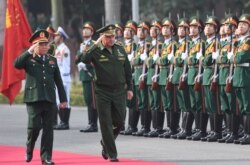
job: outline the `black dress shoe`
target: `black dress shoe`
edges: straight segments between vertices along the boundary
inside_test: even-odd
[[[202,133],[201,131],[199,132],[198,132],[192,136],[192,140],[194,141],[198,141],[202,139],[200,138],[203,138],[207,136],[207,133]]]
[[[132,127],[128,128],[128,129],[124,131],[124,135],[133,135],[131,134],[138,131],[138,129],[136,128],[130,128]]]
[[[241,142],[240,140],[240,144],[244,145],[249,144],[250,144],[250,135],[249,134],[247,135],[246,136]]]
[[[110,162],[119,162],[119,159],[115,158],[110,158]]]
[[[207,141],[210,142],[217,142],[217,140],[222,138],[222,134],[220,133],[214,133],[213,135],[207,138]]]
[[[103,159],[107,160],[108,158],[108,154],[102,141],[102,139],[100,142],[102,146],[102,154],[101,152]]]
[[[244,135],[244,136],[238,139],[234,140],[234,144],[240,144],[240,142],[244,140],[247,136],[247,134]]]
[[[84,133],[93,132],[98,132],[98,128],[95,126],[89,126],[84,129],[80,130],[80,132],[86,132]]]
[[[229,138],[225,140],[225,143],[234,143],[234,141],[238,139],[238,136],[236,135],[231,134]]]
[[[42,165],[54,165],[56,163],[52,162],[54,161],[48,160],[44,159],[46,160],[42,160]]]
[[[67,124],[63,122],[61,123],[54,128],[56,130],[68,130],[69,128],[69,124]]]
[[[192,135],[191,131],[189,132],[185,131],[183,132],[177,136],[177,139],[186,139],[187,136],[191,136]]]
[[[228,133],[228,134],[220,139],[216,140],[220,143],[225,143],[227,139],[228,141],[229,137],[230,139],[231,133]]]
[[[30,162],[31,161],[33,157],[33,153],[31,152],[26,152],[25,159],[26,162]]]
[[[158,137],[159,135],[159,133],[155,130],[150,132],[149,132],[146,137]]]

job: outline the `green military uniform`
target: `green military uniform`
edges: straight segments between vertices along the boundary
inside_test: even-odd
[[[140,113],[141,127],[141,129],[132,135],[136,136],[143,136],[143,134],[148,133],[150,130],[151,115],[149,107],[148,98],[148,90],[146,85],[147,77],[148,76],[142,75],[147,73],[147,70],[144,58],[141,58],[141,56],[145,55],[145,59],[148,55],[148,51],[150,47],[150,43],[145,41],[145,37],[143,40],[139,40],[139,42],[137,46],[136,45],[136,49],[134,57],[131,62],[133,66],[134,70],[134,78],[136,91],[136,95],[138,100],[138,109]],[[138,29],[140,28],[141,29],[145,31],[149,32],[149,30],[150,24],[147,22],[143,22],[139,24]],[[144,80],[140,80],[141,77]]]
[[[126,107],[126,90],[132,90],[132,80],[131,67],[129,63],[127,55],[123,47],[119,45],[114,44],[110,50],[106,48],[100,43],[99,45],[94,44],[87,53],[82,55],[81,61],[85,63],[90,63],[92,62],[95,67],[96,76],[95,85],[95,89],[97,108],[100,124],[102,135],[102,139],[104,143],[105,147],[105,151],[107,151],[108,155],[111,160],[117,160],[117,152],[115,142],[115,140],[118,135],[120,131],[124,126],[124,122]],[[114,25],[109,25],[99,30],[100,33],[104,33],[105,36],[109,35],[114,36]]]
[[[62,81],[56,58],[49,55],[41,55],[43,56],[36,55],[35,57],[26,50],[23,54],[16,59],[14,64],[17,69],[24,69],[26,73],[26,82],[24,94],[24,101],[27,105],[28,119],[28,134],[26,156],[26,160],[27,162],[31,161],[33,153],[34,146],[37,138],[39,136],[39,132],[42,127],[43,133],[41,141],[41,152],[40,154],[42,161],[47,160],[51,160],[52,156],[53,140],[53,117],[56,112],[56,97],[55,88],[57,87],[59,94],[60,98],[60,102],[67,102],[67,100]],[[35,32],[30,39],[30,42],[34,44],[38,42],[48,42],[48,32],[44,30],[40,30]]]
[[[233,87],[235,88],[235,92],[237,99],[240,111],[243,116],[244,132],[244,136],[238,140],[234,141],[236,143],[246,144],[250,144],[250,86],[249,88],[250,80],[250,69],[249,65],[250,43],[249,31],[245,35],[240,38],[239,39],[236,52],[232,59],[232,62],[235,66],[234,70],[233,83]],[[240,18],[239,22],[248,24],[248,28],[250,25],[250,16],[249,14],[245,14],[240,17]]]

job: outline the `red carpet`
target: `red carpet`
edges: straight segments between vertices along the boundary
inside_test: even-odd
[[[53,161],[54,159],[56,165],[106,165],[110,164],[129,165],[177,165],[173,163],[169,163],[149,162],[130,159],[120,158],[120,162],[110,162],[106,160],[102,159],[102,157],[101,156],[97,156],[82,154],[78,154],[74,153],[57,151],[53,151]],[[39,154],[40,151],[37,149],[34,150],[34,154],[32,162],[28,163],[24,162],[24,157],[25,149],[24,147],[4,146],[0,146],[0,165],[41,165]]]

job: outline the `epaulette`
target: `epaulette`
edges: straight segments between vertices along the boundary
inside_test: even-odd
[[[115,44],[120,46],[124,47],[124,44],[122,42],[118,41],[116,41]]]

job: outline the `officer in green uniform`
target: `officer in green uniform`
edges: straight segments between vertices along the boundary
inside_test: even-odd
[[[150,37],[152,38],[151,47],[149,53],[149,57],[146,62],[148,70],[147,79],[148,93],[149,95],[150,109],[152,117],[152,124],[153,130],[147,134],[143,135],[146,137],[158,137],[160,133],[161,134],[163,133],[164,115],[164,111],[162,110],[161,101],[161,96],[160,89],[158,86],[159,67],[157,63],[157,61],[160,56],[161,48],[162,44],[159,39],[160,33],[161,35],[161,30],[162,26],[160,21],[153,21],[151,25],[150,32]]]
[[[94,87],[94,81],[93,83],[94,75],[94,68],[91,64],[87,64],[80,62],[80,56],[83,52],[84,55],[94,43],[95,42],[91,39],[94,33],[95,32],[93,23],[89,22],[85,22],[83,26],[82,34],[83,38],[83,41],[80,46],[80,50],[78,52],[75,61],[76,65],[77,64],[79,72],[80,72],[80,79],[82,83],[83,89],[83,94],[84,100],[87,106],[88,114],[88,126],[85,128],[80,130],[80,132],[98,132],[97,119],[98,118],[97,113],[95,100]]]
[[[65,108],[67,105],[67,100],[62,81],[56,58],[47,54],[49,48],[48,41],[49,33],[45,30],[39,30],[34,33],[29,40],[32,45],[31,47],[15,60],[14,64],[17,69],[24,69],[26,73],[26,82],[24,96],[24,102],[26,103],[28,115],[28,133],[26,155],[26,162],[31,162],[33,155],[33,150],[41,128],[43,129],[43,132],[41,142],[41,148],[40,155],[43,165],[54,164],[51,160],[52,156],[53,140],[53,117],[56,112],[56,94],[55,85],[57,87],[61,102],[60,107]]]
[[[132,66],[133,84],[133,93],[134,97],[130,100],[127,100],[127,107],[129,108],[128,121],[128,127],[125,131],[121,132],[121,134],[128,135],[132,135],[132,133],[134,133],[138,131],[137,125],[139,120],[139,114],[136,93],[136,89],[134,81],[134,69]],[[127,54],[128,54],[128,58],[130,62],[130,64],[134,56],[137,44],[135,42],[133,38],[134,38],[134,35],[136,35],[137,29],[137,23],[133,21],[128,21],[125,26],[124,33],[124,48]]]
[[[166,115],[167,131],[159,135],[159,137],[163,138],[167,133],[168,135],[170,130],[171,132],[171,114],[173,109],[172,100],[172,95],[171,91],[167,90],[166,89],[166,84],[170,69],[171,66],[170,61],[173,56],[176,49],[176,42],[173,37],[176,35],[177,28],[175,22],[169,18],[165,18],[162,22],[162,34],[164,38],[164,42],[162,46],[161,53],[161,57],[157,60],[159,67],[160,70],[159,75],[159,79],[158,83],[160,87],[161,95],[162,106],[164,111],[166,112]]]
[[[148,22],[142,22],[138,25],[137,32],[138,42],[134,56],[134,57],[131,62],[133,66],[134,70],[134,78],[136,91],[136,95],[138,100],[138,109],[140,114],[141,128],[140,130],[132,134],[135,136],[142,136],[147,133],[150,132],[151,118],[151,114],[148,104],[149,106],[148,99],[148,89],[146,84],[147,78],[146,73],[147,75],[146,60],[147,56],[148,58],[148,53],[150,46],[150,42],[146,42],[146,37],[149,35],[150,25]]]
[[[96,31],[101,34],[100,38],[96,42],[87,52],[86,54],[82,54],[81,61],[84,63],[90,63],[92,62],[95,67],[95,78],[96,76],[95,85],[95,89],[97,108],[102,136],[102,140],[101,143],[103,147],[102,155],[104,159],[109,159],[113,162],[117,162],[117,151],[115,141],[120,131],[124,126],[124,122],[126,109],[126,95],[129,100],[133,98],[132,84],[132,80],[131,67],[126,53],[123,47],[115,43],[115,25],[108,25]]]
[[[190,26],[190,33],[189,35],[191,39],[191,41],[189,45],[188,57],[187,57],[186,61],[185,61],[188,67],[187,78],[187,82],[190,101],[190,109],[186,109],[188,111],[183,113],[187,113],[187,117],[185,127],[185,131],[176,138],[182,139],[186,138],[190,140],[193,138],[192,133],[193,132],[195,133],[200,131],[200,112],[202,112],[202,96],[201,89],[199,89],[195,90],[194,88],[195,82],[201,83],[201,77],[202,67],[200,63],[200,59],[203,55],[205,50],[205,43],[201,38],[200,34],[203,32],[204,26],[203,22],[202,21],[198,16],[195,16],[190,19],[189,28]],[[192,127],[194,120],[195,118],[195,126],[196,130],[192,131]]]
[[[238,23],[238,18],[234,16],[228,16],[224,24],[223,28],[226,35],[226,36],[222,42],[221,40],[221,53],[219,57],[217,58],[217,62],[219,65],[219,86],[221,109],[224,114],[227,131],[227,135],[220,139],[218,139],[218,142],[223,142],[232,143],[234,139],[233,140],[232,136],[236,136],[238,135],[239,123],[239,112],[235,112],[239,110],[236,107],[236,96],[231,86],[231,91],[227,91],[227,87],[230,88],[226,84],[227,81],[231,81],[230,75],[231,77],[232,76],[233,70],[233,64],[230,64],[230,58],[233,56],[235,48],[234,43],[234,33],[237,27]],[[230,74],[231,71],[231,75]]]
[[[206,43],[205,55],[203,59],[203,66],[204,70],[202,84],[204,89],[205,101],[205,108],[206,110],[209,114],[211,131],[210,132],[206,137],[202,137],[201,140],[204,141],[214,141],[221,138],[221,133],[222,116],[220,108],[219,99],[218,86],[214,84],[216,84],[217,78],[216,78],[218,70],[215,63],[216,60],[219,55],[219,52],[220,48],[218,39],[216,35],[219,31],[219,23],[218,19],[214,16],[211,16],[207,18],[205,25],[204,33],[206,37],[207,38]],[[210,89],[215,88],[215,91]],[[202,136],[205,135],[204,133]]]
[[[187,116],[187,112],[190,108],[190,105],[188,97],[188,89],[186,85],[185,89],[179,89],[181,76],[182,76],[186,75],[187,71],[187,66],[185,63],[185,61],[188,56],[188,37],[187,39],[189,32],[189,23],[187,19],[183,18],[179,20],[178,29],[178,36],[179,38],[177,50],[174,57],[172,62],[174,64],[175,68],[173,74],[172,82],[174,85],[174,97],[176,100],[174,106],[176,106],[175,110],[174,111],[178,113],[183,112],[182,121],[182,130],[178,133],[170,136],[175,139],[183,133],[184,133]],[[186,84],[186,78],[183,77],[183,83]]]
[[[232,58],[232,60],[231,60],[235,67],[234,70],[233,81],[233,85],[237,99],[241,115],[243,115],[244,135],[243,137],[239,139],[234,141],[237,145],[238,143],[245,144],[250,144],[250,86],[249,88],[250,80],[250,63],[249,65],[250,43],[249,31],[250,29],[250,16],[249,14],[245,14],[240,17],[238,28],[241,36],[238,40],[238,42],[237,49],[235,54]]]

